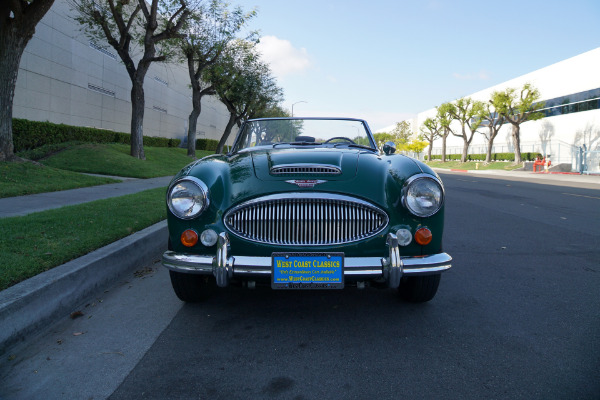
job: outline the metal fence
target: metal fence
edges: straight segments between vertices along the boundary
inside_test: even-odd
[[[547,143],[531,142],[522,142],[520,147],[522,153],[531,152],[539,153],[545,156],[550,153],[551,146]],[[492,145],[492,153],[514,153],[514,146],[511,144]],[[468,154],[487,154],[487,145],[483,144],[469,146]],[[446,155],[462,154],[463,146],[446,146]],[[441,155],[442,151],[442,147],[434,147],[432,150],[432,155]],[[560,142],[557,141],[556,145],[560,148]],[[562,146],[571,146],[565,143],[564,142]]]
[[[561,165],[563,170],[582,173],[583,174],[600,174],[600,147],[590,151],[585,145],[579,146],[557,140],[545,142],[529,142],[521,143],[521,153],[538,153],[551,161],[553,166]],[[492,153],[514,153],[514,146],[510,144],[501,144],[492,146]],[[474,145],[469,148],[469,154],[486,154],[487,150],[487,145]],[[448,146],[446,149],[446,155],[462,154],[462,146]],[[441,147],[434,147],[432,150],[432,155],[441,155],[442,151]],[[423,159],[425,153],[421,153],[419,159]]]
[[[399,153],[418,160],[423,161],[425,160],[426,154],[422,152],[420,153],[411,152],[405,151],[400,151]]]
[[[582,174],[600,174],[600,151],[587,151],[585,145],[579,148],[575,155],[576,161],[574,170]]]

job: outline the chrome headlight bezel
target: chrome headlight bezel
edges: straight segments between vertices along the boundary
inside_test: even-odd
[[[207,185],[200,180],[194,177],[187,176],[178,179],[169,186],[167,193],[167,205],[172,214],[181,219],[185,220],[194,219],[207,209],[210,203],[209,196],[209,191]],[[175,194],[186,191],[191,192],[189,197],[188,195],[190,205],[185,209],[179,206],[173,202]]]
[[[405,208],[415,216],[424,218],[429,217],[437,213],[442,207],[444,203],[445,195],[443,184],[437,177],[427,174],[422,173],[411,176],[406,180],[402,190],[402,203]],[[431,185],[433,182],[433,186],[423,188],[430,192],[435,191],[433,198],[429,194],[428,199],[433,202],[433,206],[429,207],[418,207],[417,198],[415,191],[420,189],[419,185]]]

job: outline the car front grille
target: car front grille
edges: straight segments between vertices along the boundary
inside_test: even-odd
[[[271,174],[276,175],[284,175],[307,174],[332,175],[337,175],[341,174],[341,170],[339,167],[327,165],[294,164],[290,165],[284,165],[271,168]]]
[[[268,244],[287,245],[328,245],[348,243],[374,236],[387,226],[388,217],[382,210],[364,201],[346,196],[327,194],[292,193],[284,195],[274,195],[261,198],[245,203],[229,211],[224,217],[225,225],[233,234],[252,241]]]

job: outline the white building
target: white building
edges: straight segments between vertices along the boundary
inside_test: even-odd
[[[66,0],[57,0],[37,26],[35,34],[26,47],[20,65],[13,106],[13,116],[17,118],[99,128],[130,133],[131,109],[130,94],[131,82],[124,66],[115,51],[109,47],[102,47],[87,38],[73,17],[74,13]],[[153,63],[146,77],[144,86],[145,96],[144,135],[183,139],[187,135],[188,117],[192,107],[187,67],[182,64]],[[214,97],[203,97],[202,110],[197,127],[197,138],[220,139],[229,117],[226,107]]]
[[[520,89],[526,83],[530,83],[538,89],[545,104],[546,117],[540,120],[526,122],[521,125],[521,152],[536,152],[550,156],[554,165],[562,164],[576,166],[580,147],[599,152],[588,156],[594,158],[594,168],[598,168],[595,158],[600,155],[600,47],[590,51],[467,96],[487,103],[493,91],[501,91],[509,87]],[[493,153],[514,152],[511,136],[511,125],[507,123],[501,129],[494,142]],[[469,154],[485,154],[488,145],[483,134],[476,133],[469,150]],[[463,138],[450,135],[447,142],[447,154],[462,154]],[[420,127],[426,118],[435,116],[436,112],[435,108],[418,114],[413,123]],[[433,143],[432,154],[441,154],[441,138]],[[480,131],[487,134],[487,127],[481,127]]]

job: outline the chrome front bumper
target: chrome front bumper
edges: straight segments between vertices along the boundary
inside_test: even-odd
[[[261,277],[270,277],[272,272],[272,257],[244,256],[229,256],[230,248],[229,240],[226,233],[221,233],[218,239],[216,256],[207,256],[177,253],[169,250],[163,254],[162,263],[165,267],[176,272],[214,275],[218,286],[223,287],[228,286],[231,279],[235,277],[250,280]],[[388,257],[344,257],[344,277],[359,281],[363,280],[384,279],[388,284],[390,288],[398,288],[402,275],[430,275],[440,273],[451,268],[452,258],[446,253],[442,253],[420,257],[401,257],[397,237],[390,233],[387,238],[387,244],[389,253]]]

